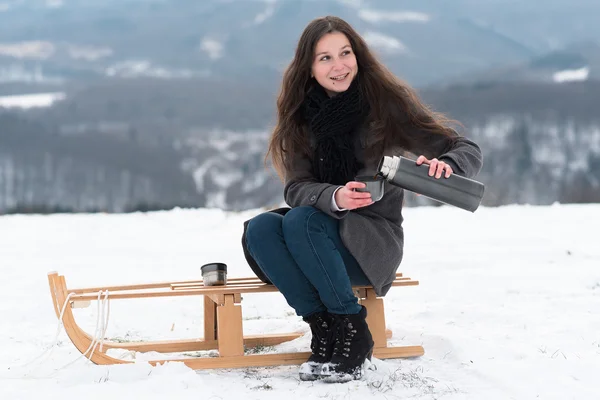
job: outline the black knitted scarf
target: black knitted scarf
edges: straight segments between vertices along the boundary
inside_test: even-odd
[[[304,115],[310,129],[316,140],[316,145],[312,157],[313,174],[321,182],[339,185],[344,185],[349,181],[353,180],[362,165],[356,160],[354,145],[354,133],[364,121],[368,113],[368,107],[361,95],[356,77],[346,91],[337,94],[330,98],[322,87],[317,82],[309,89],[304,102]]]

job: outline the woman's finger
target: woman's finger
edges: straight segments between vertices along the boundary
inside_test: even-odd
[[[357,184],[361,184],[363,185],[356,188],[353,188],[349,189],[348,186],[355,186],[347,184],[347,186],[340,189],[341,194],[349,199],[359,199],[363,198],[370,197],[370,192],[366,191],[359,191],[355,189],[359,189],[363,189],[367,186],[361,182],[356,182]]]
[[[433,176],[436,172],[439,161],[435,158],[433,158],[430,162],[429,172],[429,176]]]
[[[373,202],[370,198],[367,200],[356,200],[355,207],[358,208],[364,207],[373,204]]]
[[[429,164],[430,161],[423,155],[421,155],[417,158],[416,163],[418,165],[420,165],[424,163],[427,164]]]
[[[350,200],[359,199],[363,199],[371,197],[371,196],[370,192],[366,191],[364,191],[348,190],[344,188],[345,189],[340,189],[341,194],[345,197]]]
[[[453,172],[452,167],[451,169],[450,165],[446,164],[445,172],[446,171],[445,177],[448,178],[450,177]]]
[[[353,199],[361,199],[370,198],[371,196],[370,192],[348,191],[348,198]]]
[[[444,172],[444,170],[447,166],[448,165],[443,162],[439,162],[438,164],[435,178],[437,179],[441,178],[441,177]]]
[[[351,191],[354,189],[363,188],[367,187],[365,186],[367,185],[363,182],[354,181],[350,181],[346,183],[345,188]]]

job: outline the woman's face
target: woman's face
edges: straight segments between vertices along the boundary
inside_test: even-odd
[[[353,50],[348,39],[343,33],[337,32],[325,34],[319,41],[316,46],[311,70],[311,74],[324,89],[330,97],[336,94],[347,90],[358,71],[357,61]]]

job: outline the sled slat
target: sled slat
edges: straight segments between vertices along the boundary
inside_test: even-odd
[[[203,287],[203,280],[194,280],[192,281],[158,282],[154,283],[136,284],[113,286],[103,286],[83,288],[67,289],[67,293],[85,294],[86,293],[97,293],[100,291],[107,291],[112,292],[136,290],[157,289],[166,288],[195,287]],[[227,286],[242,284],[264,284],[256,277],[248,277],[244,278],[227,278]],[[410,280],[410,278],[405,278],[402,273],[396,273],[396,281],[401,280]]]
[[[215,294],[255,293],[278,292],[278,290],[275,286],[262,283],[262,284],[238,286],[224,286],[196,287],[188,289],[171,290],[139,291],[117,291],[109,292],[109,298],[114,299],[149,298],[154,297],[172,297]],[[75,301],[94,300],[98,300],[98,293],[92,294],[76,294],[70,298]],[[396,281],[391,286],[414,286],[420,283],[416,281],[404,279]],[[367,288],[369,286],[355,286],[354,289]]]

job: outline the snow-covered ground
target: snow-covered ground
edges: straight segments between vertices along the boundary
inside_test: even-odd
[[[54,93],[43,93],[19,95],[0,96],[0,108],[21,108],[26,109],[38,107],[48,107],[57,101],[63,100],[66,98],[64,93],[60,92]]]
[[[57,324],[47,285],[47,272],[55,270],[66,276],[69,287],[199,278],[201,264],[216,261],[228,263],[229,277],[251,275],[239,245],[243,221],[260,210],[234,213],[206,209],[120,215],[0,216],[0,399],[260,399],[410,399],[597,399],[600,395],[600,251],[597,232],[600,205],[556,205],[547,207],[519,206],[480,209],[473,214],[450,207],[405,209],[406,252],[401,271],[421,282],[420,287],[394,288],[386,297],[386,313],[393,344],[423,344],[426,355],[410,360],[374,360],[375,370],[368,370],[363,380],[344,384],[308,383],[297,380],[297,366],[229,370],[193,371],[178,362],[154,368],[141,361],[132,365],[96,366],[80,356],[62,330],[50,358],[39,358],[54,341]],[[107,338],[138,340],[198,337],[202,331],[202,303],[198,297],[111,301]],[[309,331],[278,293],[244,295],[245,333]],[[90,332],[95,331],[97,307],[74,310],[81,325]],[[308,350],[309,335],[279,348]]]
[[[558,83],[580,81],[584,81],[588,79],[590,70],[589,67],[583,67],[583,68],[572,70],[565,70],[559,71],[553,74],[553,80]]]

